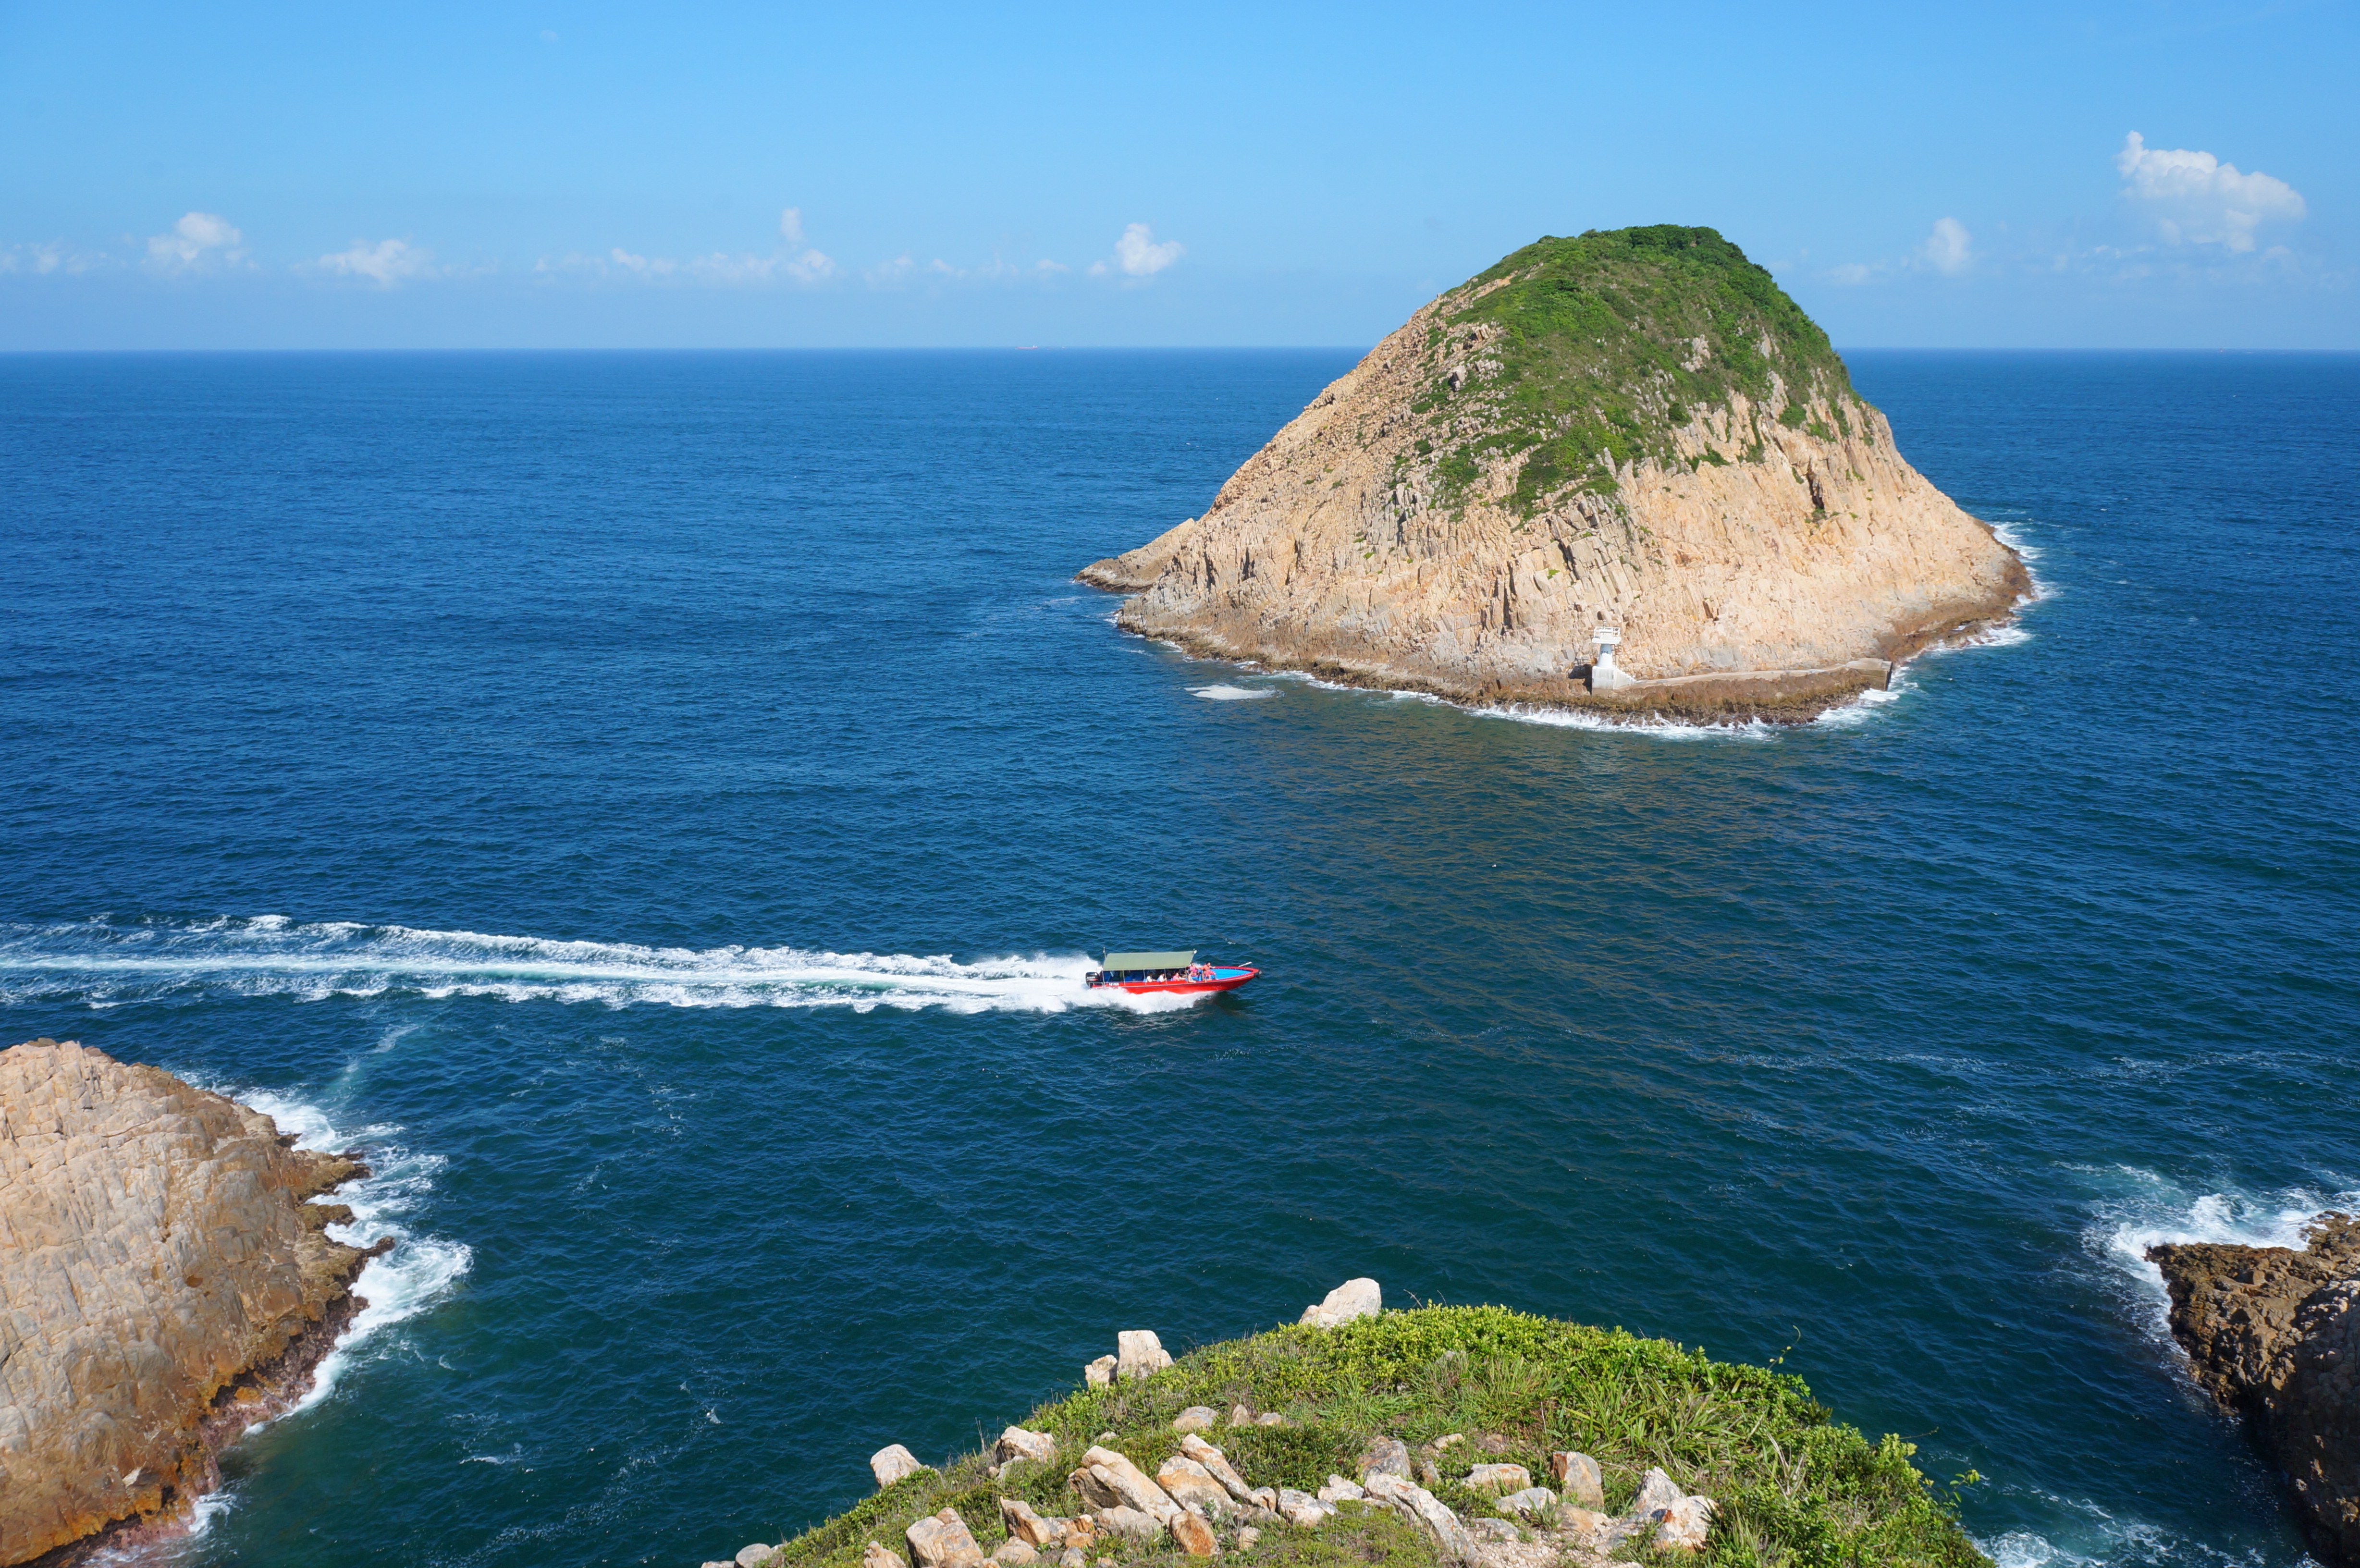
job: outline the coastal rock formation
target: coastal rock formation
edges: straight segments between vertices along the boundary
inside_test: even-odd
[[[1130,593],[1116,624],[1206,655],[1460,699],[1626,710],[1800,716],[1888,678],[1890,661],[2008,614],[2031,584],[2017,555],[1916,472],[1897,452],[1886,419],[1857,396],[1826,337],[1759,267],[1712,230],[1664,226],[1539,240],[1421,309],[1236,471],[1204,516],[1079,573],[1084,582]],[[1593,671],[1594,633],[1618,629],[1621,649]]]
[[[2360,1221],[2345,1214],[2326,1214],[2308,1230],[2305,1250],[2214,1244],[2162,1245],[2145,1256],[2159,1267],[2170,1296],[2170,1329],[2189,1356],[2194,1379],[2227,1409],[2246,1415],[2289,1478],[2313,1546],[2329,1563],[2360,1566]]]
[[[0,1051],[0,1563],[18,1563],[110,1529],[168,1518],[217,1481],[213,1453],[251,1421],[281,1410],[310,1385],[311,1369],[359,1304],[349,1290],[367,1254],[326,1237],[322,1226],[351,1218],[348,1208],[307,1201],[364,1172],[355,1160],[297,1150],[268,1117],[149,1067],[123,1063],[94,1049],[42,1039]]]

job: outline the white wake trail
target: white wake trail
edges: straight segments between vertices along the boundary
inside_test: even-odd
[[[736,945],[700,950],[340,922],[299,923],[280,915],[178,924],[116,924],[105,921],[0,928],[0,1005],[71,1002],[104,1007],[136,1001],[286,995],[307,1000],[388,994],[685,1007],[833,1007],[1056,1012],[1085,1005],[1153,1013],[1187,1006],[1196,998],[1091,990],[1083,984],[1091,962],[1085,954],[1012,956],[964,963],[949,957]]]

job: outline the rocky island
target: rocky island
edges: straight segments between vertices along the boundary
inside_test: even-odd
[[[1230,1556],[1286,1568],[1587,1568],[1633,1559],[1736,1563],[1878,1563],[1989,1568],[1896,1436],[1874,1443],[1831,1419],[1799,1379],[1668,1344],[1485,1306],[1383,1311],[1376,1280],[1349,1280],[1286,1327],[1171,1356],[1152,1330],[1119,1334],[1116,1351],[1087,1365],[1077,1391],[1042,1406],[987,1446],[928,1465],[900,1443],[869,1456],[875,1495],[781,1543],[754,1542],[704,1568],[1098,1568]]]
[[[0,1051],[0,1564],[60,1560],[81,1543],[178,1529],[191,1498],[219,1483],[214,1454],[251,1422],[283,1410],[309,1388],[312,1369],[361,1302],[351,1288],[368,1254],[326,1236],[323,1226],[351,1219],[349,1208],[308,1201],[365,1172],[356,1160],[296,1149],[268,1117],[150,1067],[123,1063],[98,1051],[43,1038]]]
[[[1137,549],[1083,569],[1081,581],[1129,593],[1117,625],[1199,654],[1453,699],[1688,716],[1802,718],[1888,680],[1892,661],[2009,615],[2031,585],[2017,554],[1918,474],[1898,453],[1886,419],[1857,395],[1826,336],[1764,271],[1712,229],[1655,226],[1539,240],[1422,308],[1237,470],[1206,512]],[[1597,633],[1611,627],[1621,645],[1597,659]]]
[[[2170,1298],[2170,1330],[2188,1354],[2193,1378],[2226,1410],[2245,1416],[2291,1483],[2298,1510],[2316,1552],[2330,1565],[2360,1568],[2360,1222],[2346,1214],[2322,1214],[2308,1230],[2304,1249],[2217,1244],[2169,1244],[2151,1247],[2145,1256],[2160,1269]]]

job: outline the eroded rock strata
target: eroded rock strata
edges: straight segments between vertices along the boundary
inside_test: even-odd
[[[295,1149],[268,1117],[150,1067],[121,1062],[94,1049],[41,1039],[0,1051],[0,1564],[22,1563],[98,1535],[169,1526],[191,1497],[217,1483],[213,1453],[251,1421],[282,1408],[309,1386],[311,1370],[359,1302],[350,1288],[367,1254],[325,1236],[322,1226],[351,1218],[348,1208],[308,1201],[364,1171],[355,1160]]]
[[[1208,655],[1447,697],[1712,716],[1801,717],[1887,679],[1891,661],[2008,615],[2031,586],[2021,559],[1900,457],[1885,418],[1857,396],[1826,337],[1762,270],[1713,231],[1664,226],[1541,240],[1425,306],[1237,470],[1207,510],[1136,550],[1084,568],[1082,581],[1130,593],[1117,625]],[[1641,683],[1619,691],[1589,680],[1593,632],[1607,625],[1622,631],[1618,667]]]
[[[2188,1354],[2195,1380],[2227,1409],[2249,1417],[2263,1443],[2287,1472],[2315,1550],[2329,1563],[2360,1566],[2360,1222],[2344,1214],[2327,1214],[2311,1225],[2303,1250],[2215,1244],[2163,1245],[2149,1249],[2146,1257],[2159,1267],[2169,1294],[2171,1332]]]

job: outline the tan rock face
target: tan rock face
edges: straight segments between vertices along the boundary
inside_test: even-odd
[[[1082,581],[1131,593],[1117,625],[1207,655],[1312,671],[1349,683],[1421,690],[1457,699],[1706,710],[1744,694],[1813,706],[1881,681],[1881,670],[1841,671],[1848,660],[1894,660],[1968,626],[2006,616],[2030,584],[2021,560],[1900,457],[1885,417],[1849,392],[1814,378],[1793,394],[1773,375],[1769,401],[1736,394],[1710,408],[1660,396],[1663,449],[1536,495],[1524,472],[1532,455],[1485,456],[1482,437],[1512,404],[1512,391],[1486,392],[1499,374],[1498,326],[1459,324],[1490,285],[1471,283],[1430,303],[1317,397],[1225,484],[1209,509],[1136,550],[1083,569]],[[1600,626],[1621,629],[1620,668],[1642,680],[1710,677],[1678,689],[1593,698],[1584,681]],[[1791,672],[1783,682],[1730,679],[1764,670]]]
[[[149,1067],[130,1065],[74,1043],[39,1040],[0,1051],[0,1563],[18,1563],[123,1521],[165,1513],[213,1482],[213,1450],[251,1421],[282,1407],[354,1304],[349,1289],[366,1254],[325,1237],[321,1227],[349,1212],[306,1200],[363,1172],[355,1160],[293,1149],[268,1117]]]
[[[2224,1406],[2251,1417],[2291,1480],[2300,1512],[2319,1554],[2327,1562],[2360,1565],[2360,1219],[2331,1213],[2315,1222],[2303,1250],[2212,1244],[2158,1245],[2146,1255],[2160,1268],[2171,1300],[2170,1324],[2198,1381]]]

